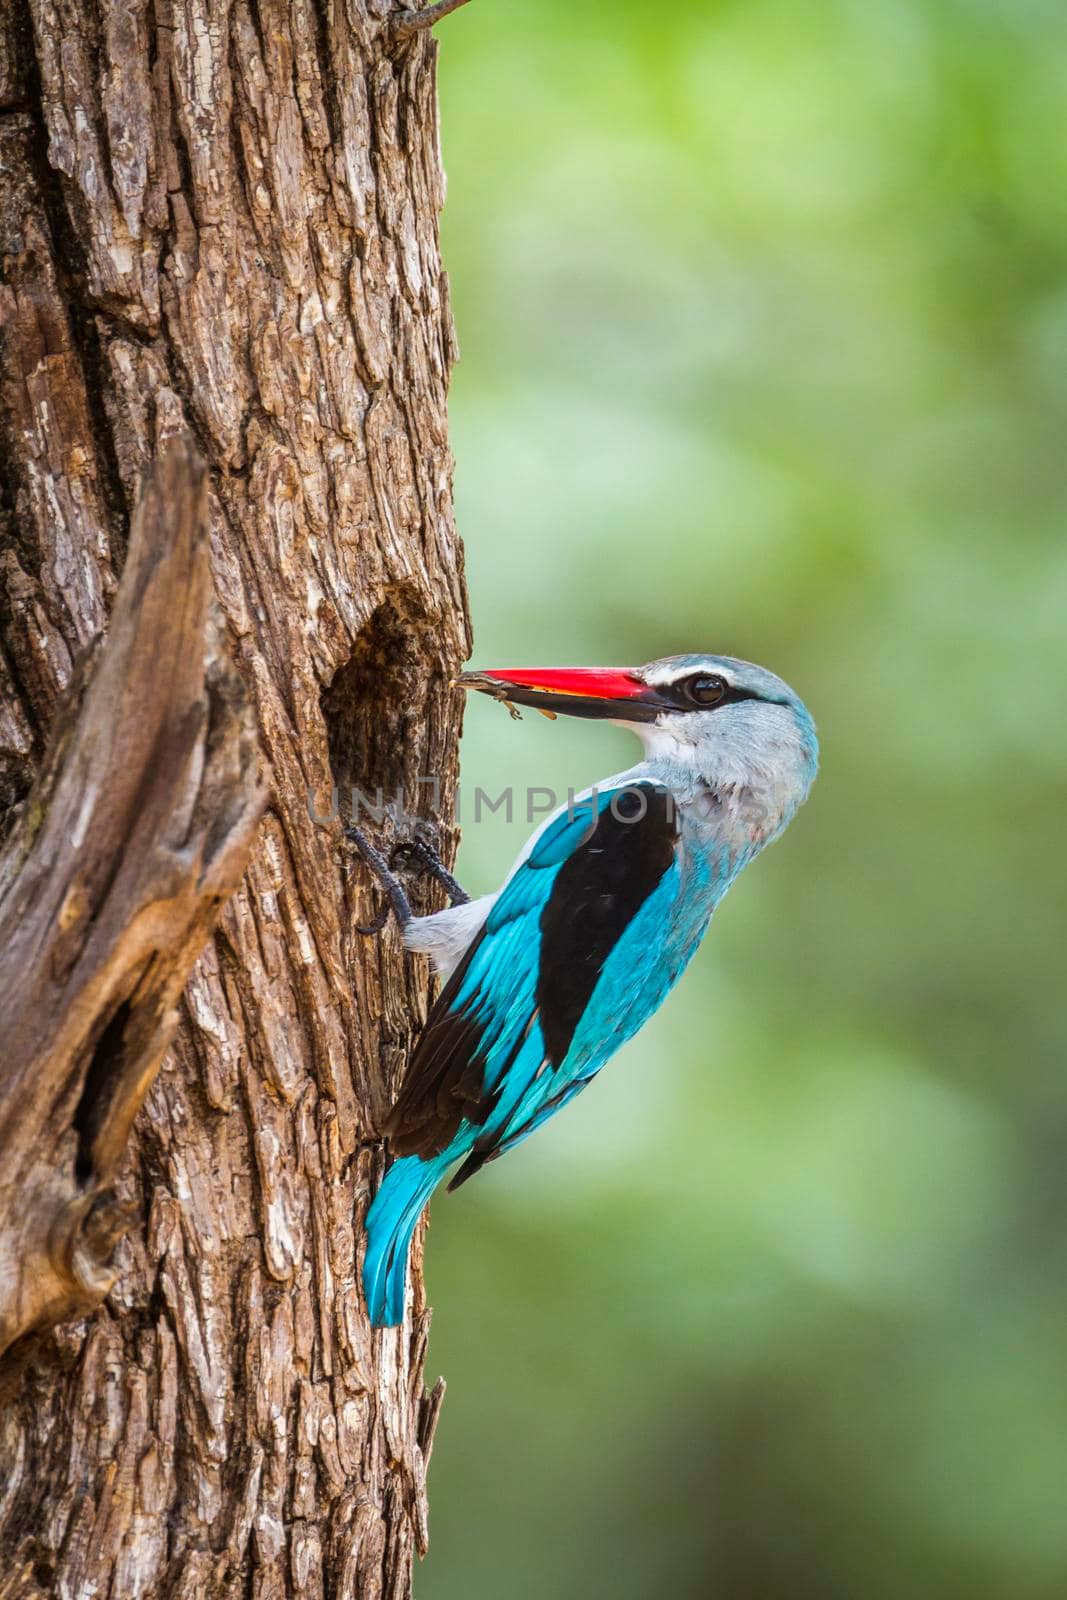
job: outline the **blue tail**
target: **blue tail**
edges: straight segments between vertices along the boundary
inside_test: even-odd
[[[425,1205],[449,1163],[409,1156],[398,1160],[388,1170],[368,1212],[366,1223],[367,1245],[363,1268],[363,1289],[373,1326],[396,1326],[403,1322],[408,1255],[414,1229]]]

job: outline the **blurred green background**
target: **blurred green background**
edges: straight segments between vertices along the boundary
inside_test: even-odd
[[[660,1015],[564,1116],[456,1196],[435,1202],[427,1257],[434,1321],[429,1369],[450,1381],[431,1472],[432,1552],[417,1577],[418,1600],[712,1597],[1062,1600],[1067,1590],[1067,1101],[1064,970],[1067,616],[1067,10],[1059,0],[747,0],[734,4],[479,0],[441,25],[442,130],[450,193],[443,226],[462,352],[450,409],[479,665],[624,663],[704,648],[763,661],[800,689],[820,724],[824,766],[809,806],[728,899],[699,958]],[[465,786],[582,785],[631,763],[637,748],[617,730],[524,718],[480,700],[467,711]],[[496,885],[529,827],[515,815],[466,822],[461,875],[477,893]]]

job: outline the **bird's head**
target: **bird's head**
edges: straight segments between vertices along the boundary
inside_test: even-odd
[[[690,654],[663,658],[634,669],[581,668],[509,669],[461,673],[458,684],[516,705],[530,706],[546,713],[607,720],[632,729],[642,740],[649,758],[677,788],[701,785],[717,793],[746,793],[767,803],[770,812],[791,814],[806,796],[817,769],[818,747],[813,720],[800,698],[776,675],[757,665],[725,656]]]

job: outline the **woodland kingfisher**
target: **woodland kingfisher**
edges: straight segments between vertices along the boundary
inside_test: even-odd
[[[390,863],[356,827],[346,833],[384,886],[409,950],[427,953],[445,982],[411,1057],[385,1130],[393,1158],[367,1215],[363,1287],[373,1325],[394,1327],[403,1321],[409,1246],[420,1213],[445,1174],[458,1163],[449,1190],[516,1145],[586,1087],[615,1052],[656,1011],[693,956],[721,899],[745,866],[783,831],[812,787],[819,751],[813,720],[800,698],[771,671],[735,658],[696,654],[667,657],[635,669],[514,669],[463,673],[456,683],[515,705],[614,723],[633,730],[644,746],[644,760],[571,799],[534,831],[499,891],[470,900],[422,842],[407,847],[446,885],[452,904],[438,913],[416,918]]]

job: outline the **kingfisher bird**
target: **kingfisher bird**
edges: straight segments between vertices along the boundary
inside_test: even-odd
[[[783,831],[810,790],[819,763],[815,724],[801,699],[778,677],[760,666],[726,656],[691,654],[663,658],[638,668],[509,669],[461,673],[456,684],[518,706],[611,722],[632,730],[644,745],[644,760],[573,797],[535,829],[499,891],[470,900],[423,840],[406,848],[446,886],[450,907],[416,918],[392,866],[357,827],[345,831],[388,893],[383,918],[363,932],[378,931],[392,909],[409,950],[428,954],[444,983],[408,1064],[384,1131],[393,1160],[367,1213],[363,1288],[373,1326],[403,1323],[410,1242],[423,1208],[446,1173],[458,1163],[449,1191],[522,1141],[592,1082],[606,1062],[656,1011],[696,951],[718,904],[744,867]]]

